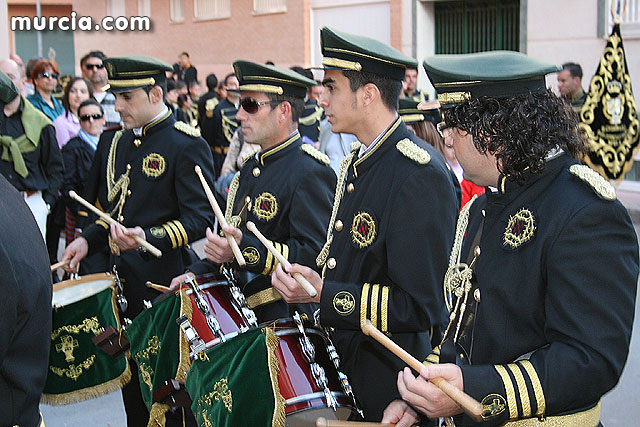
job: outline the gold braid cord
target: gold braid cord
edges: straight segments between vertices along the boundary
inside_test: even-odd
[[[115,182],[115,172],[116,154],[118,143],[123,133],[122,129],[114,134],[107,161],[107,170],[106,172],[108,196],[108,201],[112,203],[119,195],[118,201],[111,212],[111,216],[116,218],[120,216],[122,212],[126,198],[127,193],[130,182],[130,168],[128,165],[125,172]]]
[[[232,224],[232,220],[231,220],[233,212],[233,208],[238,188],[239,188],[240,172],[237,172],[229,186],[229,190],[225,212],[225,219],[228,223]],[[234,226],[238,225],[233,224]]]
[[[354,150],[352,153],[348,155],[342,160],[338,176],[334,198],[333,207],[330,220],[328,226],[327,235],[327,239],[316,259],[316,263],[318,267],[322,267],[325,265],[329,252],[333,237],[333,232],[332,234],[333,227],[341,201],[343,195],[348,168],[355,155]]]

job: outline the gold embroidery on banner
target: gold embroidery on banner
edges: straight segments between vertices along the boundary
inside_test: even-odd
[[[422,165],[430,163],[431,157],[428,152],[414,143],[414,142],[407,138],[400,140],[396,145],[396,148],[406,157],[412,160],[417,163]]]
[[[242,254],[244,257],[248,265],[254,265],[258,263],[260,259],[260,255],[257,249],[257,248],[249,246],[244,249],[243,248]]]
[[[271,425],[274,427],[285,427],[286,412],[285,410],[286,402],[280,390],[279,385],[280,366],[276,354],[276,350],[279,346],[279,338],[274,332],[274,327],[263,328],[265,334],[267,349],[267,357],[274,401],[274,408]]]
[[[515,214],[510,217],[504,233],[503,240],[504,245],[515,249],[531,239],[536,229],[534,216],[528,209],[522,208]]]
[[[152,378],[154,373],[154,371],[146,362],[142,362],[139,364],[139,368],[142,378],[143,382],[148,386],[150,391],[152,391],[153,386],[152,382]]]
[[[95,360],[96,355],[91,355],[85,360],[77,365],[70,364],[68,368],[61,368],[53,366],[50,366],[50,370],[55,374],[61,377],[65,376],[75,381],[82,375],[84,371],[88,370],[93,364]]]
[[[150,231],[153,237],[155,237],[159,239],[165,238],[167,234],[165,229],[164,228],[160,226],[161,227],[151,227]]]
[[[525,370],[527,373],[531,382],[536,400],[537,408],[536,412],[536,416],[540,417],[544,416],[546,409],[546,402],[543,389],[540,381],[536,371],[532,364],[529,360],[523,360],[518,362]]]
[[[354,217],[351,229],[351,235],[354,243],[356,243],[361,249],[372,244],[376,236],[376,227],[375,222],[370,214],[366,212],[358,212]]]
[[[65,356],[65,362],[72,362],[76,359],[73,355],[73,350],[79,346],[78,341],[69,335],[65,335],[60,338],[60,343],[55,346],[57,353],[63,352]]]
[[[344,291],[340,291],[334,296],[333,300],[333,304],[335,311],[339,314],[343,316],[347,316],[353,313],[356,305],[354,296],[350,292]]]
[[[360,312],[360,328],[364,327],[367,316],[368,301],[370,289],[370,283],[364,283],[361,293]]]
[[[378,317],[378,302],[380,286],[379,284],[373,284],[371,292],[371,311],[370,309],[371,316],[370,320],[374,327],[378,328],[378,323],[377,325]]]
[[[388,330],[388,300],[390,288],[389,286],[382,286],[381,311],[381,331],[386,333]]]
[[[160,154],[156,153],[151,153],[145,157],[142,162],[142,170],[147,177],[153,178],[157,178],[161,176],[165,171],[166,167],[166,161]]]
[[[102,333],[100,324],[96,316],[89,318],[85,318],[81,324],[77,325],[66,325],[59,328],[51,332],[51,341],[55,340],[62,332],[65,332],[74,334],[78,334],[81,332],[88,333],[92,333],[95,335]]]
[[[514,386],[512,381],[506,369],[501,365],[494,365],[494,367],[498,373],[501,377],[505,388],[505,392],[507,397],[507,405],[509,412],[509,419],[516,419],[518,414],[517,405]]]
[[[499,415],[505,411],[506,407],[506,403],[504,397],[498,394],[490,394],[485,397],[481,402],[483,409],[482,416],[483,420],[489,420]]]
[[[264,192],[255,198],[254,207],[254,213],[258,218],[263,220],[268,221],[272,219],[277,215],[278,211],[278,204],[275,196],[268,192]]]
[[[519,366],[515,364],[508,364],[507,366],[511,371],[516,381],[522,409],[522,413],[520,418],[528,418],[532,416],[531,409],[531,403],[528,392],[524,377],[521,371]]]
[[[575,164],[569,167],[569,172],[583,181],[590,185],[593,190],[597,195],[606,200],[612,201],[617,199],[615,188],[608,181],[595,171],[588,166],[584,165]]]

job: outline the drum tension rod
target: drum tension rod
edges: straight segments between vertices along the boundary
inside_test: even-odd
[[[214,335],[220,339],[220,342],[226,342],[226,338],[217,319],[212,315],[208,304],[202,295],[202,293],[194,277],[189,277],[184,281],[189,286],[193,293],[194,299],[199,310],[204,316],[208,326]]]

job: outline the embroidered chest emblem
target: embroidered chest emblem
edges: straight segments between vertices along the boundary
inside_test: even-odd
[[[166,168],[166,161],[160,154],[156,153],[151,153],[145,157],[142,162],[142,169],[145,175],[151,178],[158,178],[165,172]]]
[[[376,225],[374,220],[370,214],[366,212],[360,212],[355,215],[352,223],[351,232],[353,242],[361,248],[371,245],[375,239],[377,231],[376,230]]]
[[[518,212],[510,217],[503,236],[503,243],[507,248],[515,249],[527,242],[533,237],[536,228],[533,214],[528,210],[522,207]]]
[[[256,217],[263,220],[268,221],[274,218],[278,211],[278,205],[276,197],[270,193],[264,192],[255,198],[254,205],[254,213]]]
[[[334,296],[333,300],[333,304],[335,311],[339,314],[343,316],[347,316],[354,312],[355,308],[355,300],[354,296],[350,293],[346,291],[340,291]]]

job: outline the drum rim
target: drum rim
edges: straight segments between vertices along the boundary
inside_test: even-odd
[[[53,291],[61,290],[69,287],[78,285],[84,283],[91,282],[99,280],[106,280],[108,279],[115,283],[115,279],[113,275],[109,272],[103,273],[96,273],[80,276],[76,279],[69,279],[53,284]]]
[[[285,406],[293,406],[301,403],[310,402],[311,400],[326,399],[325,393],[323,391],[317,392],[305,394],[300,396],[296,396],[292,398],[286,399]],[[341,404],[338,402],[338,398],[350,399],[344,392],[336,392],[330,390],[331,395],[335,398],[338,407],[345,407],[353,409],[353,405],[345,404]],[[307,409],[303,409],[292,412],[294,413],[309,410]],[[327,408],[331,408],[328,405]]]

